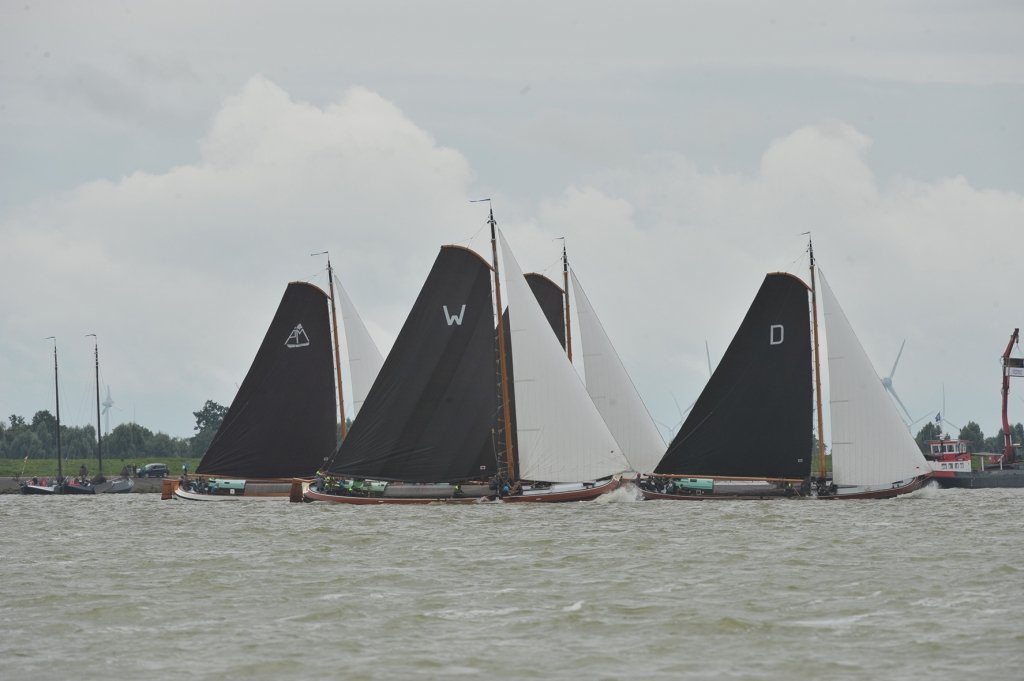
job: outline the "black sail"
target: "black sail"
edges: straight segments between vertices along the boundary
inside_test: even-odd
[[[566,344],[565,323],[563,289],[544,275],[536,273],[528,273],[524,276],[543,312],[563,348]]]
[[[808,287],[799,279],[786,273],[774,273],[767,276],[721,361],[655,471],[664,474],[780,478],[804,478],[809,475],[812,444],[812,398],[811,344]]]
[[[327,470],[341,476],[412,482],[446,482],[493,477],[496,466],[493,450],[480,444],[489,441],[499,413],[495,377],[495,332],[491,288],[491,267],[475,252],[456,246],[442,247],[420,293],[357,417]]]
[[[316,286],[301,281],[289,284],[259,350],[222,423],[197,469],[197,473],[245,478],[282,478],[311,476],[333,452],[337,441],[337,418],[331,338],[327,295]]]

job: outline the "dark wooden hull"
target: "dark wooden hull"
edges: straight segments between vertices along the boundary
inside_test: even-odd
[[[921,488],[931,480],[930,476],[924,475],[916,478],[908,484],[900,487],[887,489],[843,494],[841,490],[837,494],[817,498],[827,500],[846,500],[869,499],[887,499],[910,493]]]
[[[641,490],[644,500],[657,501],[665,500],[678,501],[700,501],[723,500],[756,500],[805,498],[800,495],[782,490],[762,493],[720,493],[698,494],[670,494],[647,490]]]
[[[427,497],[390,497],[352,496],[329,494],[308,489],[303,494],[303,501],[319,501],[355,505],[404,505],[447,504],[458,504],[475,503],[493,498],[484,496],[469,496],[459,497],[449,496]]]
[[[621,480],[617,475],[604,484],[578,490],[535,494],[522,494],[502,497],[502,501],[506,503],[561,503],[593,500],[604,494],[616,490],[621,484]]]
[[[179,484],[174,491],[174,497],[179,499],[195,501],[230,501],[244,499],[286,499],[290,498],[293,481],[285,482],[277,479],[273,480],[250,480],[246,479],[244,488],[233,493],[226,490],[220,490],[215,493],[205,492],[199,492],[189,489],[182,488]]]

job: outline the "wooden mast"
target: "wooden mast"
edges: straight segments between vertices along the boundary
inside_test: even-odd
[[[566,348],[568,360],[572,362],[571,318],[570,313],[569,274],[565,237],[562,237],[563,245],[563,252],[562,256],[563,266],[564,295],[565,313]]]
[[[330,289],[330,300],[332,316],[332,322],[334,342],[334,353],[336,376],[338,391],[338,397],[340,420],[340,433],[342,441],[347,436],[347,423],[345,414],[340,356],[340,340],[337,321],[333,268],[328,253],[328,259],[327,264]]]
[[[58,366],[57,359],[57,346],[55,337],[47,337],[54,341],[54,366],[55,386],[56,408],[56,439],[57,451],[58,473],[57,483],[54,488],[59,492],[63,492],[63,480],[60,423],[59,394]]]
[[[817,430],[819,469],[819,476],[822,481],[826,479],[825,444],[823,438],[823,422],[821,376],[820,352],[816,294],[815,261],[813,251],[813,245],[810,233],[808,233],[808,248],[810,264],[814,353],[815,394],[816,398]]]
[[[100,427],[100,400],[99,377],[98,346],[98,339],[96,334],[87,334],[87,337],[92,336],[94,340],[95,374],[96,398],[97,437],[98,480],[102,481],[103,477],[102,454],[102,433]]]
[[[502,405],[506,458],[507,474],[510,481],[515,479],[515,461],[512,441],[507,362],[505,347],[505,333],[501,295],[496,234],[496,221],[493,214],[493,208],[490,208],[488,222],[491,234],[493,271],[497,314],[497,334],[502,395]]]
[[[334,357],[340,420],[340,434],[342,441],[347,436],[347,424],[345,415],[340,356],[340,341],[338,329],[335,299],[334,280],[333,270],[328,251],[310,254],[312,256],[327,255],[327,267],[329,283],[329,296],[333,331]]]

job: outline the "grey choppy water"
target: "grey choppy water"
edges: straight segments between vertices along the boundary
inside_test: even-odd
[[[365,507],[277,502],[207,503],[161,502],[156,495],[61,498],[0,496],[0,678],[166,678],[178,672],[201,678],[277,679],[287,675],[363,678],[511,677],[526,678],[671,678],[996,679],[1021,678],[1024,661],[1024,493],[1019,490],[926,490],[909,499],[854,502],[585,503],[554,506],[485,504],[473,506]]]

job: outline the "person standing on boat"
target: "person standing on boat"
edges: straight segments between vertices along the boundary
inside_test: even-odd
[[[88,473],[87,468],[85,464],[81,464],[79,470],[79,477],[83,482],[87,479]]]

